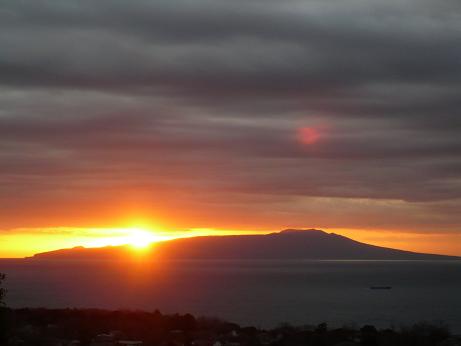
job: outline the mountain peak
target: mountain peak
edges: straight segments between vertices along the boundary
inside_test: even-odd
[[[285,235],[328,235],[328,233],[322,230],[316,229],[286,229],[276,233],[274,234]]]

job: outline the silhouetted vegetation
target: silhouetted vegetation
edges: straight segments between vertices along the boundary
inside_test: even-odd
[[[378,329],[370,324],[359,328],[346,327],[338,328],[330,328],[325,322],[315,326],[307,326],[297,327],[286,324],[267,330],[254,327],[242,327],[237,324],[210,318],[196,318],[189,314],[165,315],[158,311],[151,312],[139,311],[110,311],[95,309],[3,309],[8,323],[1,326],[8,328],[1,345],[12,346],[88,346],[134,345],[152,346],[156,345],[171,346],[177,345],[222,346],[252,345],[257,346],[372,346],[442,346],[461,345],[461,341],[451,335],[445,326],[422,323],[409,327],[394,329]]]
[[[6,289],[3,287],[3,283],[7,275],[0,273],[0,345],[5,345],[8,339],[8,331],[9,329],[7,315],[7,310],[4,306],[4,298],[6,293]]]
[[[4,303],[4,297],[6,293],[6,289],[3,286],[3,281],[5,280],[6,276],[5,274],[1,273],[0,274],[0,305],[1,307]]]

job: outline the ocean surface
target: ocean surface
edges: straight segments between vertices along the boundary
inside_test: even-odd
[[[191,313],[195,315],[217,317],[246,325],[272,327],[284,322],[300,325],[326,322],[334,326],[372,324],[381,327],[407,325],[422,321],[448,324],[455,333],[461,333],[461,261],[190,261],[161,263],[90,261],[61,261],[0,259],[0,272],[6,273],[7,303],[10,307],[90,307],[114,309],[126,309],[159,310],[165,313]],[[372,290],[369,286],[392,286],[391,290]]]

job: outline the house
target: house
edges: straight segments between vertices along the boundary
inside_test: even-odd
[[[134,340],[118,340],[116,344],[118,346],[142,346],[143,344],[143,342],[142,341]]]
[[[115,341],[115,335],[112,333],[101,333],[103,334],[99,334],[91,341],[90,346],[113,346],[116,344]]]
[[[78,340],[72,340],[68,342],[67,345],[68,346],[80,346],[81,344],[82,343]]]

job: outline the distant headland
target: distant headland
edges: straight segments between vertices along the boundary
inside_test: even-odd
[[[293,260],[431,260],[459,260],[461,257],[432,254],[419,253],[377,246],[364,243],[333,233],[329,233],[315,229],[288,229],[274,233],[259,235],[205,236],[175,239],[156,243],[145,252],[145,257],[157,260]],[[110,246],[99,248],[90,248],[78,247],[36,254],[31,258],[38,259],[124,259],[131,252],[128,246]]]

